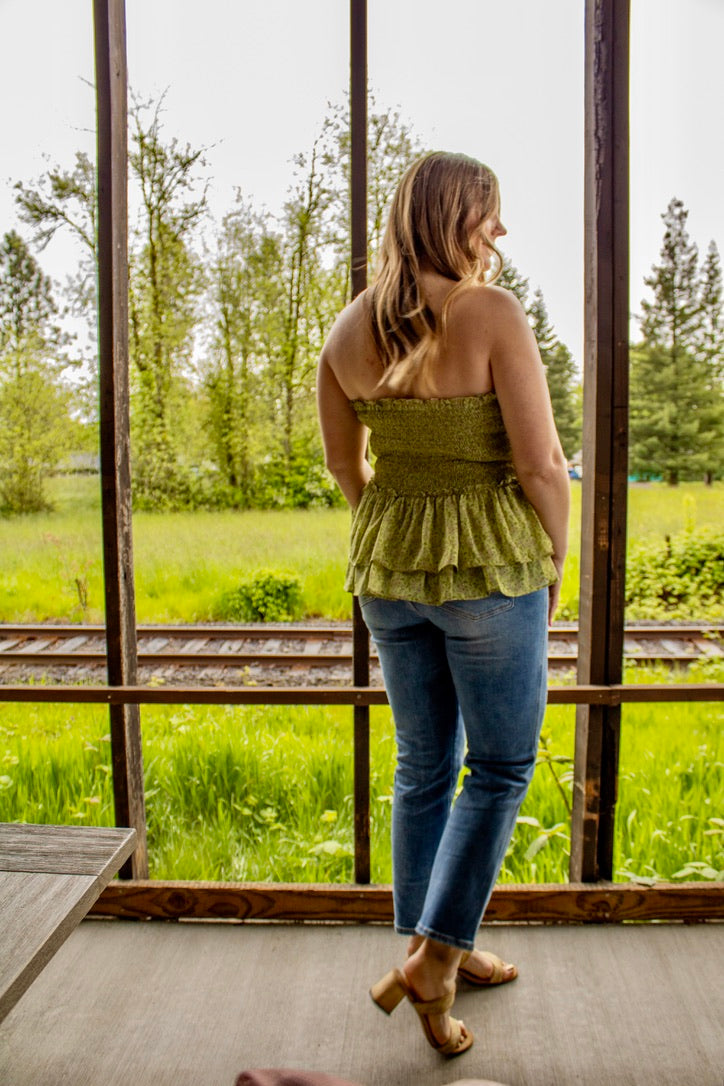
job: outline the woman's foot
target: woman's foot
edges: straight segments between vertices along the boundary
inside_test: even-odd
[[[423,999],[412,986],[405,972],[396,968],[388,973],[370,989],[371,998],[386,1014],[391,1014],[404,997],[411,1003],[419,1018],[428,1043],[442,1055],[448,1058],[460,1055],[472,1046],[474,1039],[473,1034],[458,1020],[449,1015],[455,996],[454,985],[444,994],[431,999]]]
[[[481,987],[507,983],[515,979],[518,975],[517,966],[505,962],[492,952],[475,949],[472,951],[463,953],[458,969],[458,975],[470,984]],[[424,942],[424,937],[415,935],[410,938],[408,945],[408,956],[413,955]]]
[[[456,977],[462,953],[459,949],[426,939],[422,939],[415,950],[408,958],[401,970],[417,1002],[430,1002],[454,996]],[[453,1050],[445,1054],[453,1055],[466,1050],[472,1043],[472,1036],[462,1022],[452,1019],[448,1012],[426,1014],[428,1040],[434,1047],[443,1048],[458,1034],[458,1040]]]
[[[480,988],[485,988],[494,984],[506,984],[510,981],[515,981],[518,974],[517,968],[509,962],[504,961],[490,950],[471,950],[469,955],[463,955],[458,968],[458,975],[465,981]]]
[[[457,974],[470,984],[481,987],[496,985],[510,982],[518,976],[517,966],[507,963],[491,952],[474,949],[469,955],[463,955]]]

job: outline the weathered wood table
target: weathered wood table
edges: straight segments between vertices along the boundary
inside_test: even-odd
[[[136,847],[136,830],[128,829],[0,823],[0,1020],[3,1019],[86,914],[101,892]]]

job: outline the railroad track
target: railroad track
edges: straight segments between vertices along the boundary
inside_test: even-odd
[[[312,685],[328,679],[331,671],[346,682],[352,661],[352,631],[349,622],[328,625],[264,624],[240,625],[159,625],[138,627],[138,660],[142,681],[173,682],[175,675],[186,680],[192,668],[201,680],[222,681],[231,668],[236,672],[234,680],[255,682],[262,678],[292,676],[298,684],[303,670]],[[106,667],[104,626],[78,625],[0,625],[0,683],[41,675],[81,676]],[[704,657],[724,659],[723,625],[638,625],[626,627],[625,656],[628,661],[685,665]],[[577,628],[558,624],[549,631],[549,669],[554,672],[575,668],[577,657]],[[373,671],[377,665],[374,646],[370,646]]]

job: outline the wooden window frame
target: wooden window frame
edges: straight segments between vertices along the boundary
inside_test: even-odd
[[[369,638],[355,599],[353,623],[353,686],[295,689],[232,687],[211,690],[186,686],[163,690],[138,686],[130,479],[127,242],[127,80],[124,0],[94,0],[98,129],[98,248],[101,468],[108,686],[99,687],[0,687],[0,701],[91,702],[109,704],[116,822],[136,829],[139,844],[120,881],[107,888],[93,911],[104,915],[248,919],[390,921],[392,913],[390,887],[370,886],[369,783],[369,706],[386,703],[385,691],[369,686]],[[621,710],[623,702],[721,701],[724,684],[627,685],[622,682],[628,438],[628,273],[629,239],[628,124],[630,0],[587,0],[585,21],[585,323],[582,536],[578,685],[549,689],[549,704],[576,704],[576,741],[570,879],[567,885],[501,886],[495,890],[485,920],[526,921],[617,921],[633,919],[724,919],[724,883],[658,884],[650,887],[611,883]],[[346,704],[354,710],[355,884],[345,886],[149,881],[141,742],[140,704]],[[366,0],[350,0],[351,110],[351,263],[353,296],[365,288],[367,271],[367,19]]]

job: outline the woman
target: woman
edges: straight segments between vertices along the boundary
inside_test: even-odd
[[[449,1015],[458,974],[478,986],[514,980],[518,971],[491,954],[474,949],[474,939],[511,837],[533,771],[546,696],[547,625],[556,610],[567,540],[569,482],[537,345],[521,305],[511,293],[493,284],[503,263],[494,242],[503,235],[497,179],[488,168],[464,155],[432,153],[416,161],[402,178],[392,204],[376,281],[338,317],[321,354],[318,377],[319,413],[327,463],[354,512],[346,587],[359,596],[363,614],[376,644],[395,723],[398,753],[393,802],[393,876],[396,931],[409,936],[407,961],[372,988],[372,997],[388,1014],[405,995],[418,1011],[428,1042],[446,1056],[458,1055],[472,1045],[473,1034]],[[466,773],[459,796],[454,801],[464,749]],[[368,430],[376,459],[374,474],[366,456]]]

